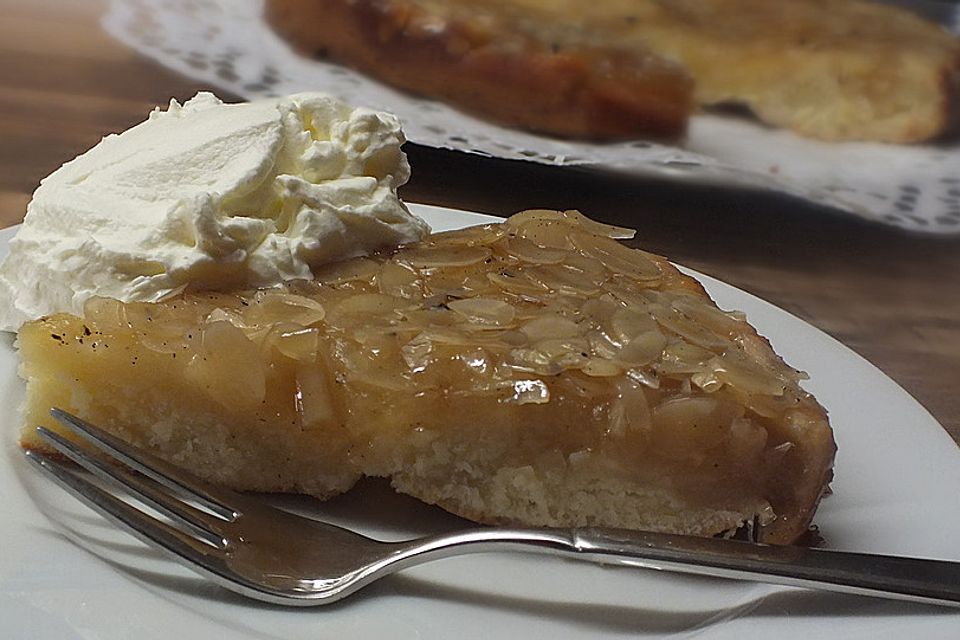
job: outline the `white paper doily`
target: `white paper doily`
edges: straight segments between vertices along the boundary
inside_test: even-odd
[[[920,146],[902,146],[867,143],[828,144],[806,139],[732,116],[695,115],[682,149],[643,141],[603,144],[562,141],[492,125],[435,101],[413,98],[335,64],[307,59],[294,53],[261,19],[263,0],[112,0],[102,24],[112,36],[169,68],[249,99],[317,89],[351,102],[394,112],[402,118],[408,140],[428,146],[556,165],[585,165],[706,184],[722,184],[784,192],[873,221],[925,233],[960,234],[960,142]],[[902,0],[900,4],[917,5],[956,30],[960,8]]]

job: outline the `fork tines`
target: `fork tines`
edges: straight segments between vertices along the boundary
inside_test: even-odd
[[[133,497],[143,505],[162,515],[167,521],[157,518],[112,494],[60,460],[37,450],[29,450],[24,453],[28,459],[70,493],[101,514],[124,527],[146,542],[155,544],[209,571],[214,570],[204,558],[228,545],[223,528],[238,518],[240,512],[228,505],[239,497],[226,490],[211,489],[202,482],[149,453],[137,450],[89,423],[60,409],[52,409],[51,415],[90,449],[44,427],[36,427],[40,438],[55,451],[78,465],[97,478]]]

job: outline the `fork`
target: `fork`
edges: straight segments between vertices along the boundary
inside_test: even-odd
[[[864,554],[647,532],[594,528],[567,529],[480,527],[401,542],[380,542],[347,529],[276,509],[251,496],[210,485],[150,453],[136,449],[87,422],[57,408],[50,413],[85,446],[43,427],[37,427],[38,435],[57,452],[152,510],[153,515],[114,495],[73,466],[36,450],[24,451],[28,460],[76,497],[141,540],[171,554],[173,558],[229,590],[255,599],[283,605],[306,606],[333,603],[392,573],[433,560],[469,553],[504,551],[525,551],[579,558],[597,562],[754,581],[947,606],[960,607],[960,562]]]

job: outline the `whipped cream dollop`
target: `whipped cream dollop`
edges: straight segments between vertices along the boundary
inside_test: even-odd
[[[210,93],[200,93],[182,105],[172,100],[167,111],[156,109],[144,122],[120,134],[110,136],[42,181],[28,207],[24,223],[10,244],[10,253],[0,267],[0,329],[16,331],[23,322],[59,311],[80,313],[88,297],[105,296],[127,301],[155,301],[187,287],[200,290],[271,286],[292,279],[310,278],[319,265],[418,240],[430,231],[426,223],[409,212],[395,191],[409,179],[409,164],[400,147],[404,139],[398,119],[390,114],[349,106],[324,94],[308,93],[247,103],[226,104]]]

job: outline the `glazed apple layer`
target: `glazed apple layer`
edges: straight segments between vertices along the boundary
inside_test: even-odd
[[[530,211],[497,224],[432,235],[417,245],[329,266],[312,281],[297,281],[279,288],[223,293],[185,293],[160,303],[126,303],[100,298],[89,301],[83,317],[60,314],[24,325],[18,339],[27,394],[22,445],[40,448],[33,426],[57,427],[47,415],[53,405],[69,410],[212,481],[243,490],[304,493],[324,498],[346,491],[362,476],[386,476],[397,490],[479,522],[561,526],[597,525],[713,536],[756,521],[765,541],[786,544],[805,532],[831,474],[835,445],[824,410],[797,384],[802,375],[785,365],[740,314],[719,311],[700,286],[661,257],[626,248],[611,237],[619,231],[570,212]]]

